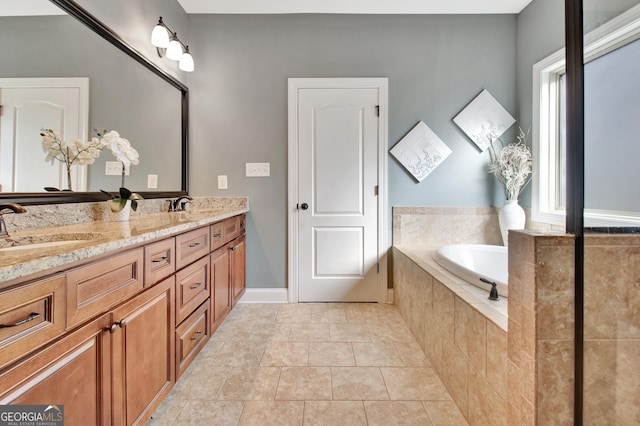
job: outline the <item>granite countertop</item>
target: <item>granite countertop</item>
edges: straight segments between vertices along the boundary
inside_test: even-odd
[[[10,239],[48,242],[52,240],[61,240],[60,245],[40,247],[36,246],[16,249],[0,249],[0,288],[13,283],[16,279],[51,270],[52,273],[80,261],[187,231],[213,223],[249,211],[246,205],[233,205],[219,208],[190,210],[183,212],[169,212],[135,215],[127,222],[94,221],[62,226],[10,232]],[[6,247],[11,242],[4,239],[1,243]]]

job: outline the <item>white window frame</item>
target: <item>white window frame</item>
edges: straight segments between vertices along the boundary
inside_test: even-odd
[[[559,189],[557,155],[559,127],[558,113],[560,101],[559,80],[566,71],[565,49],[563,48],[533,65],[532,147],[534,170],[532,185],[532,220],[536,222],[564,226],[566,213],[564,209],[559,209],[556,202]],[[631,42],[640,38],[640,4],[585,35],[585,64]],[[585,210],[585,226],[627,226],[640,224],[640,217],[637,212],[626,212],[595,210]]]

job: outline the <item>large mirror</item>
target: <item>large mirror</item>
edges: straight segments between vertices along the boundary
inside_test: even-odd
[[[60,80],[64,77],[87,81],[88,105],[86,113],[80,115],[79,138],[88,140],[99,132],[117,130],[139,153],[139,164],[131,166],[125,178],[125,186],[150,198],[172,197],[187,192],[187,156],[188,88],[137,52],[106,26],[71,0],[39,0],[44,11],[54,3],[60,10],[59,14],[46,13],[38,16],[0,16],[0,51],[5,59],[0,62],[0,81],[19,82],[18,86],[29,86],[29,81],[37,81],[36,87],[43,79]],[[105,199],[99,190],[116,191],[121,186],[122,175],[107,175],[107,162],[112,167],[117,160],[110,150],[103,150],[94,163],[84,168],[74,168],[74,192],[45,192],[43,187],[67,187],[61,181],[30,184],[22,181],[18,172],[11,181],[4,184],[5,189],[0,194],[0,200],[32,204],[91,201]],[[40,136],[36,130],[27,148],[23,145],[7,149],[16,141],[3,141],[0,150],[0,175],[10,166],[21,167],[22,175],[36,176],[52,166],[46,162]],[[43,127],[55,127],[55,118],[53,126],[44,116]],[[34,118],[32,125],[37,125],[40,119]],[[61,163],[55,161],[54,166],[60,168]],[[17,152],[23,155],[18,162]]]

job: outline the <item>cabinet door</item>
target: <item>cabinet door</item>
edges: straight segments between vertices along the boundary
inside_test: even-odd
[[[230,287],[229,248],[225,246],[211,253],[211,287],[212,291],[211,295],[212,315],[211,313],[212,323],[212,332],[216,329],[231,309]]]
[[[175,322],[173,301],[175,297],[174,288],[176,278],[170,277],[141,294],[114,311],[112,315],[114,322],[112,326],[113,369],[114,425],[131,425],[145,422],[169,391],[174,383],[175,372],[174,353],[174,330]]]
[[[110,340],[108,330],[110,323],[110,314],[105,314],[52,345],[14,365],[0,374],[0,405],[15,404],[64,405],[64,423],[70,425],[111,425],[110,352]]]
[[[230,243],[230,270],[232,293],[232,307],[236,304],[245,291],[246,285],[245,279],[246,275],[245,269],[246,265],[246,249],[245,240],[246,236],[243,235]]]

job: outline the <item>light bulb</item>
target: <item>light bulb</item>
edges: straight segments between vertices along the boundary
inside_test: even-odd
[[[183,55],[183,52],[182,47],[179,41],[175,38],[174,38],[169,42],[166,53],[166,57],[172,60],[179,61]]]
[[[169,44],[170,40],[169,39],[169,35],[166,29],[162,24],[161,18],[159,22],[154,28],[152,32],[151,38],[151,42],[154,46],[162,48],[167,48]]]
[[[180,59],[179,65],[179,69],[180,69],[187,72],[193,72],[194,70],[194,62],[189,50],[188,46],[186,46],[186,49],[184,53]]]

